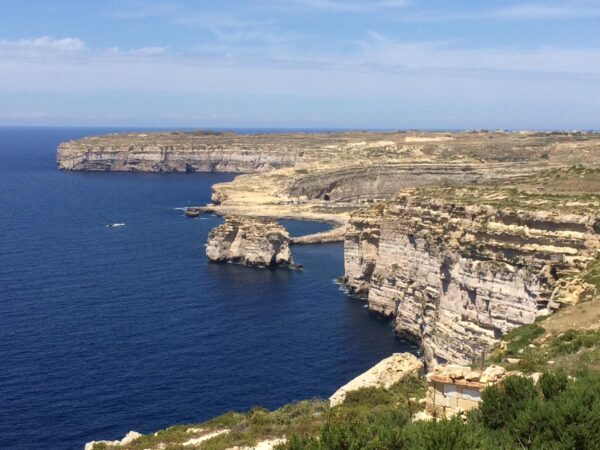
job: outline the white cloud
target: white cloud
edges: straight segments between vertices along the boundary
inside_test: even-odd
[[[526,20],[531,19],[564,18],[573,14],[578,14],[579,10],[563,5],[533,4],[521,3],[504,8],[500,8],[489,13],[488,16],[497,18],[508,19]]]
[[[136,48],[128,50],[123,50],[117,47],[114,47],[107,50],[116,55],[146,56],[153,56],[162,55],[166,53],[168,49],[167,47],[155,46],[150,47],[146,47]]]
[[[15,40],[0,40],[0,49],[17,50],[48,50],[71,51],[78,51],[86,48],[84,41],[78,38],[67,37],[58,39],[47,36],[41,36],[43,37]]]

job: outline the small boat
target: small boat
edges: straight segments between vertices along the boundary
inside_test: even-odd
[[[124,223],[114,223],[110,224],[107,224],[106,227],[121,227],[127,225]]]
[[[186,208],[184,213],[186,217],[194,218],[199,216],[201,214],[201,210],[198,208]]]

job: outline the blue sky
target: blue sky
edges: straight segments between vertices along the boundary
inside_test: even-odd
[[[600,0],[527,1],[313,0],[234,0],[230,1],[142,0],[1,0],[0,5],[0,125],[80,125],[174,127],[221,127],[439,129],[493,128],[528,129],[600,129]]]

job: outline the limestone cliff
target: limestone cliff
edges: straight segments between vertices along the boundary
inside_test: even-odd
[[[557,292],[566,276],[582,271],[595,256],[600,244],[600,203],[595,196],[556,198],[550,196],[522,194],[509,189],[439,188],[404,191],[390,202],[353,215],[345,241],[345,282],[351,291],[368,295],[369,309],[394,318],[397,333],[420,343],[427,363],[445,362],[469,364],[491,349],[502,335],[517,326],[532,322],[541,311],[548,310],[550,299],[559,300]]]
[[[227,217],[225,223],[213,229],[209,235],[206,247],[206,254],[210,260],[217,262],[230,262],[259,267],[281,267],[298,268],[294,263],[289,245],[290,238],[286,229],[275,221],[264,219],[241,217]]]
[[[242,136],[231,133],[191,132],[172,132],[170,133],[137,133],[119,134],[97,137],[91,137],[59,144],[57,156],[58,168],[66,170],[158,172],[261,172],[294,165],[297,158],[303,157],[296,147],[291,147],[293,142],[268,141],[255,136]]]
[[[582,270],[597,246],[600,175],[600,133],[483,132],[446,133],[377,132],[302,133],[241,135],[232,133],[130,133],[86,138],[59,145],[58,166],[65,170],[168,171],[223,171],[244,173],[231,182],[213,185],[212,204],[204,208],[220,215],[237,216],[212,232],[206,249],[209,258],[262,266],[291,265],[288,234],[273,223],[244,223],[243,217],[291,218],[326,221],[338,226],[333,232],[294,240],[297,244],[333,240],[345,233],[345,282],[351,292],[368,296],[370,309],[395,318],[398,334],[420,341],[428,361],[448,361],[463,364],[481,356],[505,332],[518,325],[531,322],[540,311],[591,296],[592,287],[567,278],[568,272]],[[561,181],[560,170],[575,166],[571,179]],[[577,199],[569,193],[584,186],[585,190]],[[397,191],[416,188],[393,199]],[[378,206],[355,212],[376,202]],[[595,170],[580,170],[582,164]]]

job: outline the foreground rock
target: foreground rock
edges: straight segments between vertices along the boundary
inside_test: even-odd
[[[242,217],[227,217],[225,223],[214,228],[209,234],[206,249],[206,254],[211,261],[218,262],[229,262],[258,267],[282,267],[296,269],[302,267],[294,264],[290,246],[290,239],[288,231],[274,220]]]
[[[273,439],[269,439],[261,441],[252,446],[244,446],[240,447],[238,446],[230,448],[226,450],[271,450],[278,446],[286,443],[288,439],[284,438],[277,438]]]
[[[110,441],[102,440],[104,441],[92,441],[85,444],[84,450],[93,450],[96,444],[102,444],[106,446],[117,447],[126,446],[128,445],[143,435],[134,431],[130,431],[124,438],[120,440]]]
[[[336,391],[330,398],[330,405],[333,407],[343,403],[348,392],[355,391],[362,388],[374,387],[377,388],[388,388],[408,377],[419,377],[423,367],[423,363],[416,357],[409,353],[395,353],[390,357],[386,358],[370,369],[352,380],[348,383]]]

